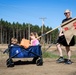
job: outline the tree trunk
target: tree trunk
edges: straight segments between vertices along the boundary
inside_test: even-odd
[[[16,37],[18,40],[18,29],[17,27],[16,33]]]
[[[13,27],[13,37],[15,37],[15,31]]]
[[[3,38],[2,40],[3,37],[3,33],[2,35],[3,30],[2,32],[3,28],[1,24],[1,44],[3,44]]]
[[[25,39],[25,28],[23,31],[23,36]]]
[[[49,41],[48,35],[47,33],[47,45]]]
[[[22,36],[21,33],[21,29],[20,31],[20,42],[21,40]]]
[[[7,29],[6,32],[5,36],[6,36],[5,42],[7,45]]]
[[[50,45],[51,43],[51,33],[50,35]]]

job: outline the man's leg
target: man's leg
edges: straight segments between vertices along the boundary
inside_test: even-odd
[[[69,46],[64,47],[66,48],[67,55],[68,59],[66,62],[66,64],[72,64],[71,59],[71,51]]]
[[[57,45],[56,45],[59,52],[59,56],[60,56],[58,60],[57,58],[57,62],[60,63],[64,62],[64,60],[62,52],[61,45],[57,43]]]

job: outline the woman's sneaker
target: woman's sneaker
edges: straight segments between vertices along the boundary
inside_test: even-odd
[[[58,63],[63,63],[65,61],[63,57],[61,57],[55,61]]]
[[[67,60],[65,63],[66,64],[72,64],[72,61],[68,59]]]

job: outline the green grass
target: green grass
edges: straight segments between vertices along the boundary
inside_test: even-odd
[[[50,52],[44,52],[43,54],[43,58],[58,58],[58,55],[53,54]]]
[[[53,54],[55,53],[47,52],[43,52],[42,56],[43,54],[43,58],[59,58],[59,55]],[[71,58],[76,58],[76,55],[72,55]],[[67,56],[65,55],[62,57],[67,58]]]

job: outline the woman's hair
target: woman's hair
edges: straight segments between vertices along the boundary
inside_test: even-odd
[[[31,32],[31,36],[33,36],[34,34],[35,38],[38,38],[38,36],[37,32]]]

